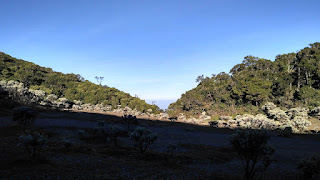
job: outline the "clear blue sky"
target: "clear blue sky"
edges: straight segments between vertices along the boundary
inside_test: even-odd
[[[320,42],[320,0],[214,0],[144,0],[85,0],[1,0],[0,31],[0,51],[7,53],[17,58],[23,59],[61,72],[81,74],[85,79],[95,82],[94,76],[101,76],[105,77],[103,84],[120,89],[133,95],[137,94],[142,99],[157,101],[162,108],[169,102],[175,101],[180,95],[196,86],[195,80],[197,76],[203,74],[207,76],[223,71],[227,72],[236,64],[241,62],[246,54],[274,60],[275,55],[297,51],[311,43]]]

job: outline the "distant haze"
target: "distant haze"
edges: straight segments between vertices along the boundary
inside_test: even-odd
[[[168,108],[169,105],[177,100],[178,99],[173,99],[171,100],[146,100],[147,103],[152,104],[153,101],[154,101],[156,105],[160,107],[160,108],[164,110]]]

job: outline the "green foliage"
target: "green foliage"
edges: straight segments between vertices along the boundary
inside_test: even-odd
[[[184,113],[188,115],[195,115],[205,111],[211,116],[221,112],[219,115],[223,115],[227,113],[232,113],[237,109],[245,108],[243,110],[252,113],[258,113],[258,108],[251,108],[254,106],[259,106],[266,102],[273,102],[281,107],[290,107],[299,105],[303,105],[310,108],[320,106],[320,43],[314,43],[296,53],[283,54],[276,57],[275,61],[268,60],[252,56],[246,56],[242,62],[236,65],[230,70],[229,74],[223,72],[217,75],[213,74],[212,77],[199,76],[195,82],[199,82],[198,86],[182,95],[177,101],[169,106],[171,116],[176,115],[180,113]],[[230,108],[234,110],[229,112]]]
[[[123,107],[127,106],[133,109],[136,109],[143,112],[151,108],[153,113],[160,113],[160,109],[159,106],[147,104],[145,101],[138,98],[130,96],[130,94],[122,92],[115,88],[99,85],[93,83],[86,80],[78,74],[65,74],[53,71],[52,69],[39,66],[33,63],[14,58],[4,53],[0,52],[0,79],[9,80],[13,80],[21,82],[28,88],[36,90],[42,90],[49,94],[54,94],[59,97],[57,98],[64,97],[71,101],[75,100],[79,100],[85,103],[96,104],[102,103],[105,105],[111,105],[114,109],[119,105]],[[100,84],[104,77],[99,77],[99,82]]]
[[[138,120],[137,120],[136,116],[129,115],[125,115],[123,116],[122,117],[123,123],[125,130],[129,133],[133,131],[138,124]]]
[[[143,127],[138,127],[131,133],[130,134],[130,139],[134,141],[135,145],[135,147],[139,149],[141,153],[144,153],[150,145],[154,143],[157,138],[157,134],[154,133],[150,130]]]
[[[25,133],[20,135],[19,138],[19,145],[23,145],[28,153],[30,158],[33,159],[37,157],[40,153],[42,149],[45,145],[47,142],[47,138],[44,134],[39,132],[26,130],[26,132]]]
[[[13,115],[12,120],[17,122],[20,126],[27,127],[28,127],[32,126],[37,115],[37,111],[33,109],[30,107],[24,107],[24,106],[22,107],[14,108],[13,111]]]
[[[230,142],[233,147],[237,152],[241,159],[242,164],[245,170],[245,179],[252,179],[256,174],[256,173],[265,171],[272,161],[270,156],[274,153],[274,149],[269,146],[268,143],[270,136],[266,130],[262,130],[242,129],[244,130],[239,130],[234,134],[232,134],[230,138]]]

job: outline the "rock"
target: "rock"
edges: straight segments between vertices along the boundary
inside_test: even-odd
[[[273,103],[271,102],[268,102],[262,106],[262,110],[266,112],[267,112],[276,108],[278,107]]]
[[[309,111],[309,115],[314,117],[319,116],[320,116],[320,106],[318,107],[317,107]]]
[[[83,109],[87,111],[94,111],[94,106],[89,103],[82,105]]]
[[[165,113],[160,113],[158,116],[159,119],[169,119],[169,115]],[[178,119],[176,116],[176,121]]]
[[[220,121],[219,119],[218,123],[218,127],[221,128],[228,128],[229,126],[227,122],[223,121]]]
[[[73,106],[72,104],[72,109],[79,110],[83,110],[83,107],[80,105],[74,104]]]
[[[238,115],[234,118],[239,121],[250,122],[254,119],[255,116],[247,114],[243,114],[245,115]]]
[[[101,112],[105,112],[106,110],[106,108],[102,105],[104,104],[97,104],[93,107],[94,111]]]
[[[311,126],[311,122],[305,118],[301,116],[295,116],[297,117],[293,117],[295,118],[291,120],[291,125],[300,131],[300,132],[306,130],[308,126]]]
[[[210,121],[209,123],[210,127],[217,128],[218,128],[218,121]]]
[[[178,121],[184,122],[188,119],[185,118],[187,117],[182,114],[184,113],[180,113],[180,115],[178,117]]]
[[[40,102],[40,105],[43,106],[49,106],[47,107],[53,106],[53,103],[51,101],[47,100],[44,100]]]
[[[295,108],[293,108],[289,109],[286,113],[290,118],[290,119],[294,119],[296,116],[300,116],[304,118],[308,118],[308,109],[299,107]]]
[[[279,108],[274,108],[276,109],[273,109],[269,111],[268,111],[267,115],[268,113],[268,117],[277,121],[285,121],[289,119],[290,119],[288,115],[287,115],[285,111],[284,111]]]
[[[56,95],[52,94],[51,94],[47,96],[46,100],[48,100],[52,102],[57,100],[58,98]]]
[[[74,99],[73,104],[81,106],[79,105],[83,105],[83,102],[79,100],[75,100]]]
[[[224,121],[232,120],[232,117],[230,116],[221,116],[220,115],[219,120],[226,120]]]
[[[106,111],[111,111],[112,110],[112,106],[110,105],[108,105],[105,107]]]
[[[197,119],[195,118],[189,118],[191,119],[187,119],[186,122],[188,123],[197,124]]]
[[[125,111],[122,109],[114,109],[112,112],[120,114],[125,114]]]

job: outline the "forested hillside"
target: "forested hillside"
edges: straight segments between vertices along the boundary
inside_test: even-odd
[[[134,97],[115,88],[110,88],[112,87],[98,85],[86,80],[78,74],[65,74],[53,71],[51,68],[42,67],[33,63],[11,57],[10,55],[0,52],[0,80],[13,80],[21,82],[28,88],[36,90],[42,90],[46,92],[46,94],[54,94],[59,97],[63,97],[69,100],[79,100],[85,103],[98,104],[102,103],[105,105],[110,105],[115,109],[119,104],[123,107],[128,106],[133,109],[136,109],[142,112],[146,111],[148,109],[152,109],[154,113],[159,112],[159,106],[147,104],[144,100]]]
[[[268,101],[273,102],[279,106],[287,108],[299,106],[307,107],[311,108],[320,105],[320,43],[315,43],[295,53],[284,54],[276,56],[274,61],[269,60],[252,56],[246,56],[243,61],[232,68],[229,73],[222,72],[218,74],[214,74],[210,77],[199,76],[196,81],[199,82],[198,86],[182,95],[177,101],[169,106],[169,112],[173,114],[183,113],[191,115],[196,115],[204,111],[211,115],[234,114],[245,112],[257,112],[261,104]]]

